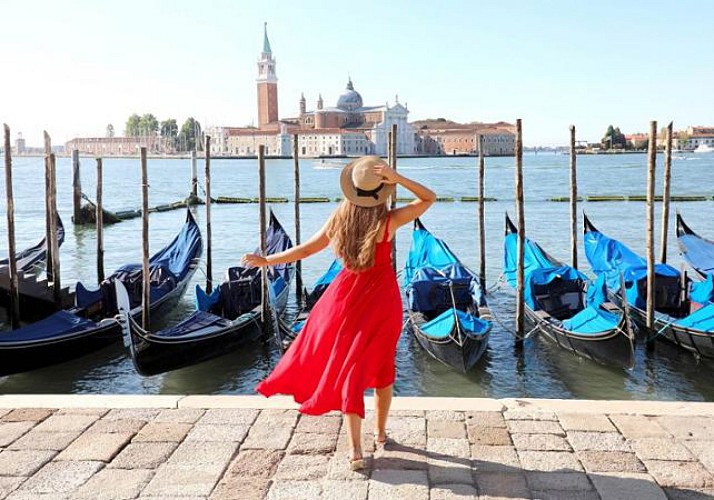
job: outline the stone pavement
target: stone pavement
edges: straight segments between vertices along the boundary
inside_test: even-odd
[[[367,415],[364,441],[369,452],[368,469],[363,472],[349,472],[346,439],[339,414],[316,417],[301,416],[285,398],[225,397],[194,397],[0,396],[0,497],[10,500],[43,499],[223,499],[404,499],[408,500],[487,499],[621,500],[642,499],[701,499],[714,497],[714,404],[700,403],[600,402],[544,400],[500,400],[420,398],[396,398],[388,430],[395,443],[374,454],[371,442],[372,414]]]

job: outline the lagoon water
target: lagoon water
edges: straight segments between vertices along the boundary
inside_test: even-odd
[[[515,307],[513,290],[503,285],[488,297],[496,318],[487,353],[470,374],[458,374],[424,354],[408,330],[403,333],[398,347],[396,392],[401,395],[488,397],[530,397],[611,399],[714,400],[714,362],[702,360],[660,341],[653,352],[637,343],[635,368],[629,371],[606,368],[555,347],[544,338],[529,338],[521,351],[515,351],[512,333]],[[121,342],[86,357],[31,372],[0,378],[0,393],[252,394],[255,384],[268,373],[280,357],[273,343],[251,345],[209,362],[157,376],[143,377],[137,374]],[[564,262],[569,258],[569,204],[553,202],[548,198],[568,196],[568,155],[528,154],[524,159],[527,235]],[[57,160],[58,206],[68,234],[61,250],[62,283],[72,285],[79,280],[92,287],[96,282],[94,228],[71,225],[71,162],[65,158]],[[645,193],[646,155],[578,156],[579,195],[640,195]],[[220,278],[227,267],[236,264],[242,254],[253,250],[257,243],[257,204],[212,205],[214,278]],[[495,283],[502,271],[503,214],[514,209],[514,158],[487,158],[486,195],[498,199],[486,204],[488,285]],[[13,165],[18,250],[33,244],[44,235],[44,182],[42,158],[18,157]],[[422,218],[427,228],[446,241],[468,266],[477,269],[478,245],[475,202],[439,202]],[[472,158],[400,159],[399,170],[433,188],[441,196],[475,196],[477,183],[476,159]],[[643,202],[584,202],[579,204],[598,228],[644,254],[645,206]],[[104,160],[104,207],[116,211],[140,207],[139,162],[135,159],[108,159]],[[675,154],[671,187],[674,195],[714,195],[714,154]],[[151,206],[183,199],[189,190],[190,160],[152,159],[149,164]],[[212,196],[257,197],[257,162],[253,160],[212,160]],[[125,263],[141,261],[141,221],[136,219],[105,227],[105,267],[107,273]],[[345,160],[305,160],[301,162],[302,196],[339,196],[338,175]],[[694,230],[714,239],[714,201],[673,203]],[[166,244],[180,228],[186,214],[181,210],[150,215],[151,252]],[[267,195],[292,198],[292,160],[267,161]],[[302,240],[320,227],[336,203],[302,204]],[[309,286],[332,261],[328,250],[303,262],[304,281]],[[95,198],[95,164],[92,158],[82,158],[82,191]],[[178,307],[160,326],[176,322],[193,310],[193,284]],[[293,234],[293,204],[279,203],[271,206],[285,227]],[[403,265],[408,249],[411,229],[404,227],[397,233],[398,265]],[[678,267],[681,263],[671,222],[669,231],[668,262]],[[0,214],[0,254],[7,254],[5,213]],[[663,155],[658,156],[658,193],[661,189]],[[580,268],[590,274],[580,243]],[[195,284],[206,284],[201,269],[194,276]],[[205,224],[203,207],[195,211],[200,224]],[[659,256],[660,221],[656,220],[657,252]]]

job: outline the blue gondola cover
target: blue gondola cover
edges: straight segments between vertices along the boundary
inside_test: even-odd
[[[711,274],[714,270],[714,245],[712,242],[692,234],[685,234],[678,237],[683,249],[682,254],[692,267],[703,274]]]
[[[490,327],[490,323],[470,314],[458,309],[451,308],[446,310],[434,319],[421,326],[421,330],[428,335],[437,339],[448,337],[455,327],[457,317],[462,331],[477,335],[487,332]]]

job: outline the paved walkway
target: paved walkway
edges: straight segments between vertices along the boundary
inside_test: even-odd
[[[409,500],[486,499],[565,499],[569,500],[696,499],[714,497],[714,405],[694,403],[598,402],[539,400],[493,400],[418,398],[397,398],[389,429],[396,443],[384,451],[370,455],[368,471],[357,473],[348,471],[346,440],[339,415],[312,417],[300,416],[288,400],[245,397],[28,397],[0,396],[0,441],[0,498],[15,499],[212,499],[405,499]],[[372,430],[370,414],[364,430]]]

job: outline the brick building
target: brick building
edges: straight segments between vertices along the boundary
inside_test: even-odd
[[[435,155],[446,155],[477,154],[479,150],[479,136],[483,136],[484,146],[484,154],[488,156],[513,156],[515,146],[515,134],[512,125],[505,122],[464,124],[442,119],[417,121],[411,124],[416,131],[416,150],[418,154]]]

